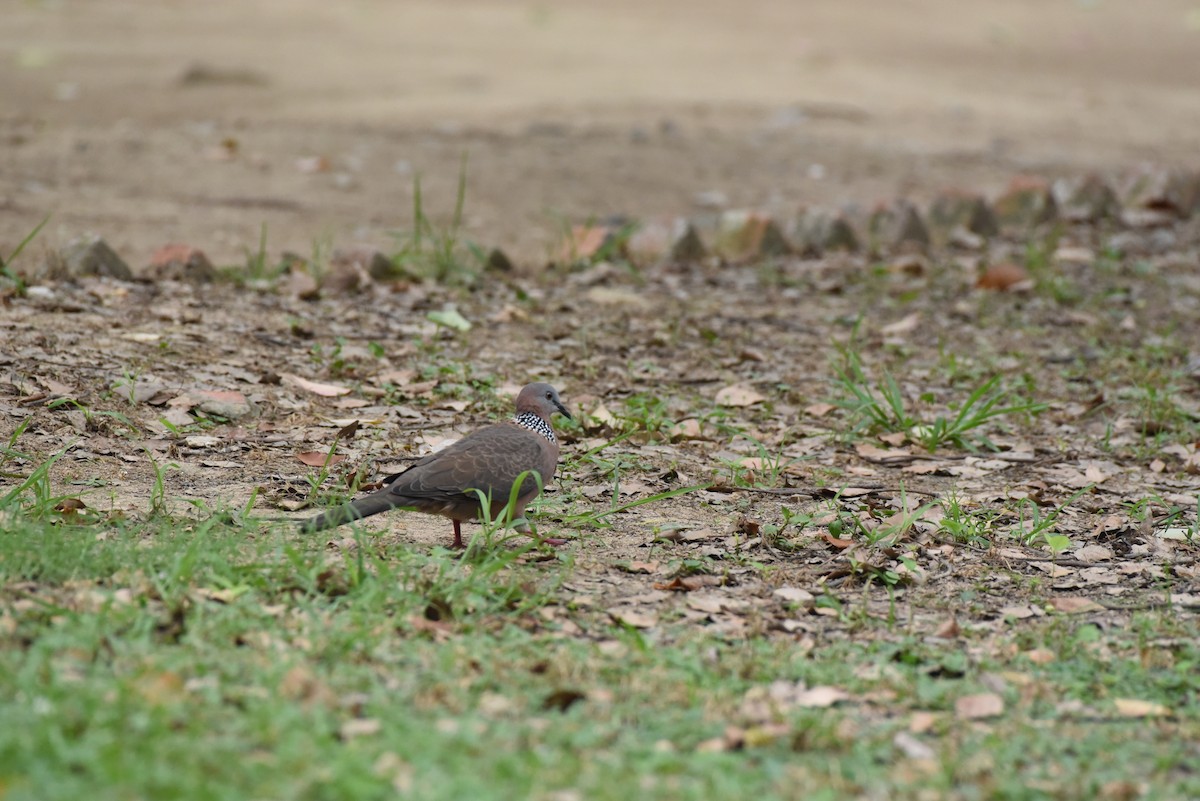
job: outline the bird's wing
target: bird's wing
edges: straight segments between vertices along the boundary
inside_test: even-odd
[[[478,489],[498,503],[506,503],[515,481],[525,471],[541,472],[543,463],[544,438],[514,425],[498,424],[479,430],[448,447],[426,457],[396,477],[388,489],[388,493],[407,499],[430,502],[460,500],[464,494],[473,496],[470,490]],[[522,486],[522,496],[537,491],[536,479],[530,476]],[[543,483],[550,478],[543,475]]]

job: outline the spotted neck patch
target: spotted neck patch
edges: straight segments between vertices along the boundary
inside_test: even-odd
[[[552,426],[539,416],[531,412],[523,412],[513,417],[512,422],[517,425],[540,435],[553,444],[558,444]]]

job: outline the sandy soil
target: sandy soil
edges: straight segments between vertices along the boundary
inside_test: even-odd
[[[564,220],[619,213],[643,216],[692,212],[696,192],[720,190],[732,204],[788,211],[803,203],[864,203],[900,193],[921,197],[949,184],[994,190],[1015,173],[1118,169],[1142,161],[1195,164],[1195,131],[1200,130],[1200,14],[1192,1],[962,3],[945,0],[795,2],[791,0],[507,3],[483,0],[323,3],[316,0],[214,0],[204,4],[60,1],[5,3],[0,48],[0,252],[6,252],[48,213],[54,214],[41,246],[55,246],[84,231],[100,233],[137,268],[163,243],[181,240],[204,248],[219,263],[239,263],[267,224],[270,249],[308,251],[315,239],[388,245],[388,231],[409,224],[412,174],[423,176],[430,212],[449,214],[460,158],[469,155],[468,234],[510,249],[527,264],[542,260]]]

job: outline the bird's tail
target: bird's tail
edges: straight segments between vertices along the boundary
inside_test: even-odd
[[[314,533],[387,511],[398,506],[386,492],[380,492],[363,497],[328,510],[300,524],[300,533]]]

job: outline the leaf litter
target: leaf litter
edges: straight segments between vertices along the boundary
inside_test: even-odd
[[[725,639],[786,638],[802,649],[862,635],[849,618],[905,619],[908,633],[984,646],[1013,628],[1057,615],[1120,628],[1139,609],[1168,608],[1194,624],[1200,591],[1196,562],[1197,444],[1195,421],[1177,410],[1196,407],[1198,386],[1180,381],[1170,408],[1150,396],[1129,358],[1151,335],[1162,353],[1200,340],[1199,316],[1173,312],[1179,296],[1200,304],[1200,286],[1177,281],[1169,259],[1138,279],[1142,322],[1156,333],[1113,327],[1128,315],[1101,300],[1132,281],[1121,271],[1097,275],[1087,315],[1073,308],[1071,323],[1051,290],[994,295],[965,285],[948,266],[879,275],[859,256],[782,261],[773,273],[717,262],[608,272],[605,281],[652,303],[656,314],[627,316],[586,298],[569,279],[535,278],[533,292],[497,280],[466,294],[430,285],[412,291],[377,285],[369,300],[169,284],[152,288],[83,279],[84,292],[57,285],[58,300],[15,299],[6,313],[7,354],[0,366],[0,417],[20,433],[21,451],[44,458],[62,449],[73,473],[94,479],[112,513],[137,517],[148,504],[156,474],[149,453],[168,455],[181,469],[163,476],[168,504],[181,514],[190,500],[215,508],[243,506],[253,496],[263,516],[305,507],[314,470],[328,470],[330,482],[405,464],[509,409],[502,391],[539,378],[557,384],[583,427],[564,426],[561,473],[533,512],[540,529],[574,535],[572,571],[540,625],[586,639],[614,625],[641,632],[660,648],[697,627]],[[833,367],[839,346],[856,348],[874,377],[889,369],[906,408],[952,408],[991,375],[1002,375],[1049,410],[995,421],[985,429],[990,448],[920,447],[909,426],[893,431],[859,427],[838,400]],[[747,693],[740,720],[700,750],[753,747],[781,736],[779,710],[873,703],[843,687],[791,685]],[[445,541],[443,521],[395,513],[371,520],[370,531],[395,533],[410,548],[428,549]],[[958,697],[952,713],[961,720],[990,721],[1012,708],[1000,692]],[[895,746],[915,759],[925,758],[926,711],[907,706],[913,721]],[[1170,717],[1170,708],[1156,702],[1117,697],[1107,713],[1130,718]],[[378,722],[354,717],[339,732],[344,739],[372,736]],[[411,630],[449,638],[454,624],[413,618]],[[170,680],[149,676],[146,691],[169,699],[177,690]],[[1054,650],[1030,647],[1024,654],[1033,665],[1054,662]],[[85,503],[61,507],[64,518],[91,512],[99,497]],[[1134,422],[1158,415],[1165,421],[1153,434]],[[579,700],[572,691],[546,705],[564,709]],[[153,309],[179,309],[170,328]],[[34,463],[20,459],[5,470],[29,471]],[[1091,344],[1112,337],[1108,353]]]

